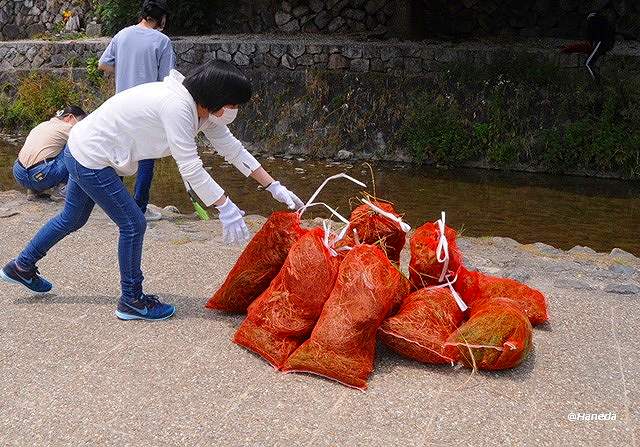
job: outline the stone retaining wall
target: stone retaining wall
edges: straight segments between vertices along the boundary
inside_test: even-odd
[[[89,2],[84,0],[0,0],[0,40],[11,40],[33,36],[54,30],[56,26],[62,27],[66,22],[63,12],[68,11],[74,19],[82,23],[91,9]]]
[[[514,51],[530,53],[532,58],[551,61],[562,67],[578,67],[583,63],[581,55],[560,55],[557,48],[564,42],[555,40],[537,41],[526,41],[506,45],[486,43],[410,42],[391,43],[387,42],[354,41],[318,38],[312,41],[295,38],[276,37],[266,40],[260,36],[212,36],[210,37],[175,38],[174,45],[179,68],[186,70],[207,60],[220,59],[232,62],[242,68],[290,71],[312,69],[338,71],[392,73],[418,75],[438,71],[442,65],[454,61],[465,62],[471,64],[485,64],[505,58]],[[99,56],[109,42],[108,38],[65,42],[31,41],[0,42],[0,69],[5,71],[18,70],[72,68],[83,68],[90,57]],[[640,45],[626,45],[618,47],[610,58],[630,57],[640,57]]]
[[[356,34],[379,38],[401,37],[416,40],[437,37],[464,37],[502,34],[529,37],[554,37],[575,38],[583,35],[586,15],[595,10],[603,11],[616,25],[619,33],[629,39],[640,39],[640,3],[636,0],[515,0],[508,2],[496,0],[251,0],[219,0],[212,4],[203,1],[202,12],[208,17],[195,33],[228,33],[327,34],[331,35]],[[93,12],[90,0],[0,0],[0,41],[34,36],[64,25],[63,12],[70,11],[79,26],[84,26]],[[169,23],[168,31],[195,32],[189,17],[174,17],[175,23]],[[137,0],[131,3],[131,16],[126,21],[135,21]]]

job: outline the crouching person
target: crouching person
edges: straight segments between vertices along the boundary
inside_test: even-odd
[[[53,118],[38,125],[29,133],[14,165],[13,172],[16,181],[29,191],[33,192],[36,196],[41,195],[47,190],[58,187],[60,192],[64,192],[63,188],[67,181],[68,173],[64,160],[63,150],[67,142],[72,127],[86,116],[85,112],[77,106],[69,106],[57,112]]]
[[[156,296],[143,293],[141,264],[143,241],[146,225],[144,214],[127,190],[120,177],[135,175],[139,161],[170,156],[174,158],[185,183],[207,206],[215,205],[219,211],[225,242],[236,243],[248,239],[250,235],[243,218],[244,213],[230,199],[204,168],[197,151],[195,137],[200,128],[210,139],[215,149],[244,174],[253,178],[270,192],[274,199],[293,209],[303,206],[301,200],[266,172],[257,161],[230,132],[227,126],[234,118],[239,104],[246,103],[251,98],[251,86],[246,77],[235,67],[223,61],[213,61],[197,68],[187,78],[173,69],[164,81],[143,84],[116,94],[72,129],[64,158],[69,174],[66,199],[63,211],[44,225],[15,260],[9,262],[0,272],[0,279],[22,285],[35,292],[46,293],[52,289],[52,284],[40,274],[36,265],[57,242],[86,223],[96,202],[119,227],[118,257],[120,270],[121,294],[115,315],[122,320],[163,320],[175,314],[174,306],[163,302]],[[92,250],[78,241],[78,250]]]

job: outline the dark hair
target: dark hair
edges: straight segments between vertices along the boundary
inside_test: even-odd
[[[213,60],[197,67],[184,79],[183,84],[193,98],[195,102],[211,112],[217,111],[225,105],[230,104],[240,104],[248,102],[252,95],[251,84],[245,75],[235,66],[227,62],[220,60]]]
[[[83,119],[87,114],[78,106],[72,105],[64,108],[60,110],[56,113],[56,117],[61,118],[66,117],[64,116],[72,115],[76,117],[78,119]]]
[[[141,18],[145,19],[150,18],[159,24],[162,20],[163,16],[167,16],[168,12],[166,0],[144,0],[141,13]]]

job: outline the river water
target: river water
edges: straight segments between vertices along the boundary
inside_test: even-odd
[[[447,211],[447,223],[469,236],[507,236],[524,243],[541,241],[566,250],[577,245],[587,245],[598,251],[609,251],[616,246],[640,256],[640,182],[468,169],[443,170],[423,167],[411,167],[389,164],[374,164],[375,194],[379,197],[393,202],[399,212],[405,213],[405,219],[414,227],[439,218],[441,209]],[[344,172],[366,183],[368,192],[373,193],[372,175],[368,167],[360,162],[350,164],[313,160],[262,159],[263,166],[274,176],[305,200],[327,176]],[[269,193],[258,189],[254,180],[246,179],[218,156],[203,153],[204,164],[237,204],[248,213],[266,215],[278,208]],[[175,205],[183,212],[193,211],[173,160],[169,158],[158,161],[150,201],[158,206]],[[348,216],[351,199],[362,189],[345,180],[339,180],[325,188],[320,198]],[[18,148],[0,141],[0,190],[18,188],[12,176],[11,169]]]

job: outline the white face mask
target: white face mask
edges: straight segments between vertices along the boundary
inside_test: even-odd
[[[230,124],[234,121],[236,117],[238,112],[237,108],[230,109],[226,108],[223,108],[223,113],[220,117],[213,115],[214,120],[222,124],[226,125]]]

